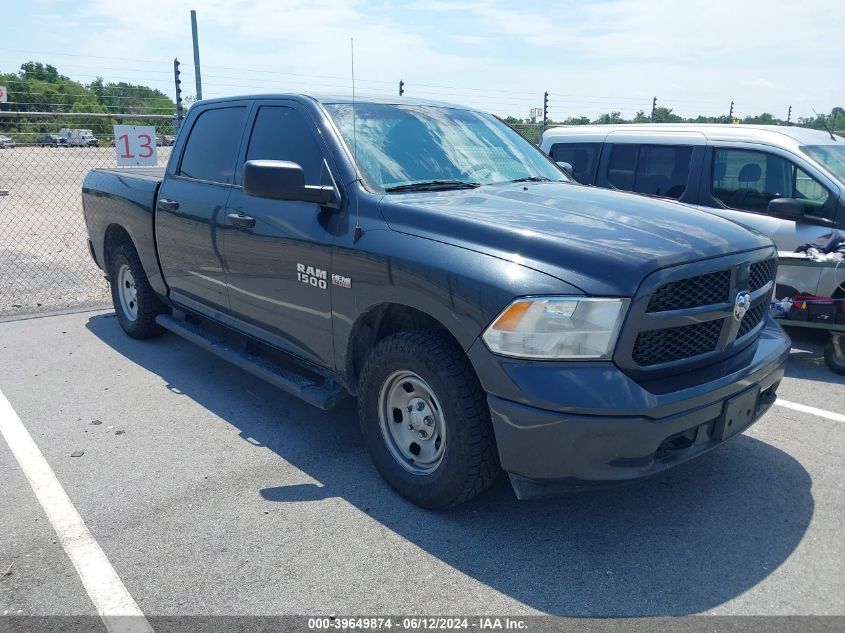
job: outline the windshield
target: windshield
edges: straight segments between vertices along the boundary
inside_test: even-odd
[[[800,149],[814,159],[841,182],[845,185],[845,144],[841,145],[831,145],[804,146]]]
[[[357,163],[370,188],[382,191],[409,191],[422,184],[438,185],[444,188],[529,180],[569,181],[563,172],[535,147],[506,125],[491,115],[453,108],[427,106],[360,103],[355,105],[355,134],[357,138]],[[354,146],[352,104],[325,104],[352,154]]]

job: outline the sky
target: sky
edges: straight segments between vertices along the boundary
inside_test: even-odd
[[[190,8],[198,12],[203,97],[290,91],[318,94],[350,94],[350,38],[354,38],[356,93],[397,95],[399,80],[405,81],[405,95],[464,104],[504,115],[527,117],[531,108],[542,107],[544,90],[549,92],[549,117],[590,116],[617,110],[629,118],[639,110],[650,112],[652,99],[684,116],[727,114],[732,100],[737,117],[768,112],[784,119],[791,104],[793,119],[845,105],[843,74],[845,3],[813,0],[796,3],[749,0],[673,1],[649,0],[465,1],[263,0],[29,0],[4,13],[0,57],[0,72],[15,71],[29,59],[52,64],[63,74],[87,84],[99,75],[107,81],[141,82],[174,96],[172,61],[181,60],[183,95],[195,95],[190,19]]]

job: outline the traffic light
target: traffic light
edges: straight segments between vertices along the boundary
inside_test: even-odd
[[[404,93],[404,81],[402,80],[400,80],[399,85],[399,94],[401,97]]]
[[[543,113],[543,121],[542,125],[544,131],[547,123],[548,115],[548,99],[549,95],[548,91],[544,92]]]
[[[733,118],[734,105],[734,101],[731,101],[730,106],[729,118],[729,122],[733,123],[734,117]]]
[[[657,96],[653,97],[653,101],[651,115],[651,121],[654,122],[656,109],[657,100]]]
[[[791,121],[791,112],[792,108],[790,104],[788,111],[787,121],[788,125]]]

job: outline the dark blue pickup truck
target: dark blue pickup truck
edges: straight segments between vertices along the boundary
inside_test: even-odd
[[[520,499],[567,487],[645,477],[706,452],[748,427],[774,403],[790,340],[767,314],[776,272],[776,253],[769,239],[729,221],[673,203],[575,185],[556,164],[494,116],[469,109],[420,101],[319,99],[293,94],[202,101],[191,108],[165,170],[119,169],[92,171],[84,181],[83,200],[92,256],[109,278],[118,321],[129,336],[146,339],[168,329],[319,407],[328,408],[347,395],[357,396],[362,430],[376,467],[393,488],[415,503],[432,508],[450,507],[482,492],[504,469]]]

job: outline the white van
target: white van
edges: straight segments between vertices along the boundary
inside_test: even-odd
[[[678,200],[753,227],[771,237],[781,251],[791,251],[837,228],[845,234],[845,138],[823,131],[787,126],[725,125],[713,124],[628,124],[623,125],[567,126],[550,128],[543,134],[540,145],[555,161],[571,164],[573,177],[583,184]],[[823,296],[845,297],[845,269],[818,271],[813,288],[796,278],[797,290]],[[789,272],[783,269],[778,282],[788,284]],[[809,271],[800,273],[804,280]]]
[[[66,144],[69,146],[80,146],[84,147],[93,146],[98,146],[99,142],[90,129],[78,129],[62,128],[59,132],[59,137],[66,139]]]

